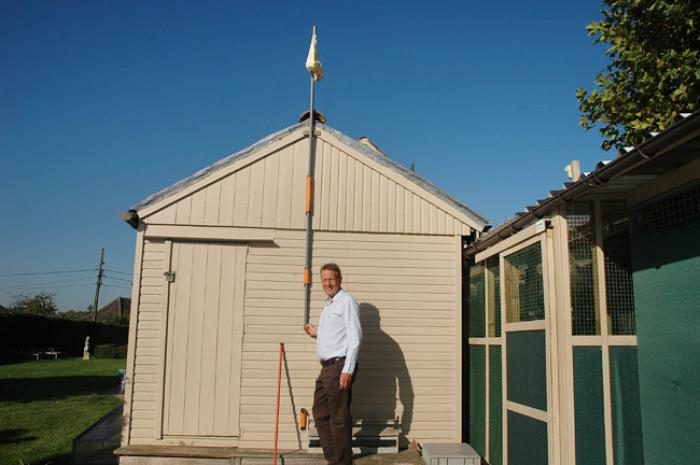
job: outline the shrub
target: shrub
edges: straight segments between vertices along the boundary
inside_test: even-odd
[[[100,359],[117,359],[126,358],[127,347],[126,345],[106,344],[102,344],[94,346],[94,354],[95,358]]]

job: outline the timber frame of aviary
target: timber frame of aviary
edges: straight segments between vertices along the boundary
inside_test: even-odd
[[[700,112],[682,116],[673,126],[568,184],[506,223],[483,235],[465,251],[469,307],[465,325],[465,368],[469,373],[468,436],[472,445],[491,465],[592,465],[693,464],[700,455],[700,366],[697,362],[700,321],[700,159]]]

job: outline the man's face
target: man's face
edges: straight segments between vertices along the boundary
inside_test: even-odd
[[[329,298],[333,298],[340,288],[341,284],[341,280],[336,277],[336,273],[332,270],[323,270],[321,273],[321,277],[323,288]]]

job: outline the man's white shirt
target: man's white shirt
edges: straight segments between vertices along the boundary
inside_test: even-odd
[[[363,335],[359,315],[359,307],[357,301],[341,288],[333,298],[327,299],[325,306],[321,314],[317,334],[317,354],[321,361],[336,357],[346,357],[342,372],[353,373],[356,365]]]

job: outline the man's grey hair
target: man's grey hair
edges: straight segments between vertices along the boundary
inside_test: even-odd
[[[329,270],[334,272],[336,277],[339,281],[342,281],[342,276],[340,268],[336,263],[325,263],[321,268],[321,273],[324,271]]]

